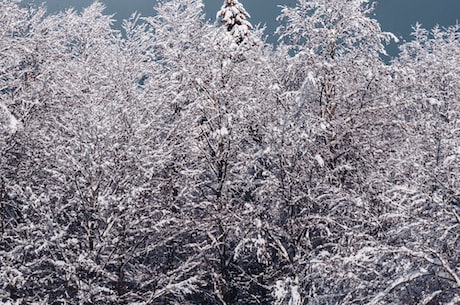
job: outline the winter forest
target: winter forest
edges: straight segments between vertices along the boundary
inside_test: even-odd
[[[264,29],[250,25],[249,14],[238,0],[224,0],[216,25],[205,20],[202,0],[170,0],[157,4],[149,18],[135,14],[117,30],[99,1],[80,12],[71,10],[49,15],[42,6],[26,5],[19,0],[0,0],[0,303],[18,304],[303,305],[460,304],[460,26],[427,29],[415,24],[411,42],[399,42],[400,55],[389,61],[384,46],[396,37],[382,30],[372,14],[375,4],[373,0],[298,0],[296,6],[280,8],[277,46],[266,43]]]

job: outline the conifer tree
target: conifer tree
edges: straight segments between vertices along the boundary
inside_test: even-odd
[[[221,8],[218,12],[216,18],[221,18],[222,25],[226,26],[227,30],[235,39],[239,45],[249,34],[249,29],[252,29],[252,26],[250,22],[245,19],[250,17],[250,16],[241,3],[237,0],[225,0]]]

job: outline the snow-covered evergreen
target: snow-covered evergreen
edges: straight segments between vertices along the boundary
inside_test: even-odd
[[[221,23],[225,26],[227,30],[234,38],[237,43],[241,43],[249,34],[249,30],[252,29],[251,23],[246,19],[251,17],[250,16],[241,3],[237,0],[225,0],[221,8],[217,13],[216,18],[221,19]]]

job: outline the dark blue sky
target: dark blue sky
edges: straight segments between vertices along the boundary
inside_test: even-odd
[[[409,39],[409,35],[411,31],[411,26],[418,22],[422,23],[425,28],[431,28],[435,25],[448,26],[460,21],[460,0],[380,0],[376,12],[376,16],[382,26],[383,30],[392,32],[403,39]],[[240,0],[252,17],[250,20],[253,25],[260,24],[267,24],[267,34],[272,34],[276,27],[276,17],[280,12],[279,5],[294,5],[297,0]],[[107,13],[116,13],[115,18],[120,20],[128,17],[133,11],[137,11],[144,15],[152,15],[156,0],[103,0],[107,7]],[[47,0],[48,6],[51,12],[64,9],[71,6],[79,9],[92,3],[92,0]],[[222,4],[224,0],[204,0],[206,13],[208,18],[214,21],[216,12]],[[40,0],[30,0],[36,2],[43,2]]]

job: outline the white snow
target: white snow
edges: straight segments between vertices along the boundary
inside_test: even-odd
[[[298,285],[294,285],[292,286],[291,287],[291,297],[289,303],[289,305],[300,305],[301,303],[301,297],[299,292],[299,288]]]
[[[19,122],[16,118],[8,109],[5,104],[0,104],[0,122],[1,124],[5,124],[4,129],[9,133],[14,133],[18,130],[19,126]]]
[[[320,167],[324,167],[325,163],[324,160],[320,154],[316,154],[314,157]]]
[[[298,305],[302,304],[302,300],[301,296],[299,292],[298,279],[292,280],[289,276],[283,280],[279,280],[275,282],[273,294],[276,299],[275,304],[277,305],[286,304],[286,301],[289,300],[287,304],[290,305]]]
[[[9,128],[12,133],[14,133],[18,130],[19,122],[13,115],[10,115],[10,121]]]

